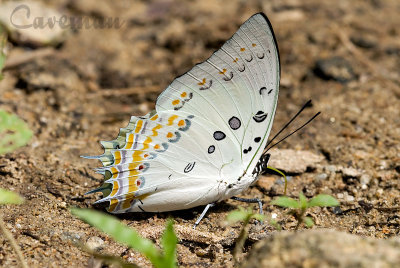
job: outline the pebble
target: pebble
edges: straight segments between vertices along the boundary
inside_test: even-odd
[[[346,195],[345,201],[349,202],[353,202],[355,198],[353,197],[355,196],[350,195]]]
[[[348,82],[357,78],[349,62],[341,57],[336,56],[330,58],[317,60],[314,72],[316,75],[325,80],[334,80],[343,83]]]
[[[329,165],[325,167],[325,170],[328,172],[333,173],[337,172],[337,167],[333,165]]]
[[[361,187],[362,190],[365,190],[369,187],[365,184],[362,184]]]
[[[60,43],[65,39],[68,28],[66,25],[61,26],[61,23],[55,22],[53,26],[46,25],[42,27],[35,27],[32,25],[35,18],[43,18],[43,24],[54,18],[60,21],[62,20],[63,15],[56,10],[49,7],[39,2],[23,1],[8,1],[0,4],[0,23],[7,29],[10,34],[10,38],[15,42],[21,44],[28,44],[36,46],[56,45]],[[30,13],[29,18],[27,15],[28,9]],[[29,26],[25,28],[19,27],[20,26]]]
[[[344,194],[342,193],[338,193],[337,196],[338,199],[343,199],[344,198]]]
[[[354,168],[343,168],[342,171],[343,177],[359,178],[361,176],[361,172]]]
[[[309,168],[316,168],[316,165],[325,158],[321,155],[316,154],[310,151],[303,150],[281,149],[273,149],[269,152],[271,153],[271,157],[268,165],[281,170],[285,171],[286,173],[299,174],[303,173]]]
[[[360,181],[361,185],[368,185],[370,183],[371,177],[367,174],[362,174],[360,178]]]
[[[68,208],[67,207],[67,206],[66,202],[63,201],[59,203],[58,207],[64,209]]]
[[[104,242],[100,237],[93,236],[88,239],[86,243],[87,247],[88,247],[92,250],[97,250],[101,248],[103,246]]]
[[[379,188],[378,190],[377,188],[376,194],[378,197],[382,196],[384,192],[385,191],[381,188]]]
[[[324,180],[328,178],[328,175],[325,173],[320,173],[322,174],[318,174],[315,178],[318,180]]]

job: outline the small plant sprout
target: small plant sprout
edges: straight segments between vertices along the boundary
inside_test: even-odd
[[[5,224],[1,216],[0,218],[0,230],[9,241],[13,249],[16,253],[21,265],[23,268],[27,268],[28,267],[23,257],[23,255],[18,245],[10,231],[6,228]],[[0,188],[0,205],[5,204],[20,204],[24,202],[23,198],[17,194],[13,192],[5,190]]]
[[[32,135],[32,131],[28,127],[26,123],[15,115],[8,113],[5,111],[0,109],[0,154],[8,153],[24,145],[28,142]]]
[[[237,239],[235,247],[233,253],[233,257],[236,265],[240,264],[239,263],[239,256],[242,251],[245,242],[248,236],[248,225],[251,219],[253,219],[257,220],[261,222],[265,219],[265,216],[261,214],[256,213],[255,214],[251,208],[247,209],[247,210],[242,207],[238,207],[240,208],[231,212],[227,215],[226,220],[227,224],[233,224],[237,222],[242,221],[243,222],[243,226],[239,235]]]
[[[286,196],[279,197],[271,202],[272,205],[280,206],[281,207],[290,208],[289,214],[294,216],[297,220],[297,224],[294,230],[298,230],[299,227],[303,222],[308,228],[314,225],[312,218],[305,216],[307,209],[313,207],[334,207],[339,205],[339,202],[333,197],[329,195],[321,194],[316,196],[309,200],[305,197],[303,193],[300,192],[299,197],[299,201]]]
[[[173,220],[168,220],[165,231],[161,238],[162,251],[150,240],[142,237],[135,231],[122,223],[114,217],[91,209],[86,209],[72,208],[71,213],[92,226],[106,233],[112,237],[117,241],[126,245],[136,250],[146,256],[156,268],[170,268],[177,267],[176,252],[176,245],[178,240],[173,229]],[[94,254],[95,257],[103,260],[109,263],[117,263],[122,267],[138,267],[134,264],[129,264],[125,262],[120,258],[99,254]]]

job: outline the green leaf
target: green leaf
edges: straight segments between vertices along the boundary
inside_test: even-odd
[[[16,193],[0,188],[0,204],[20,204],[24,202],[24,199]]]
[[[333,197],[329,195],[324,194],[320,194],[311,199],[308,204],[309,207],[317,207],[315,206],[321,207],[338,206],[339,204],[339,202]]]
[[[264,221],[266,218],[266,216],[262,214],[256,213],[255,213],[251,215],[251,219],[252,218],[259,221]]]
[[[277,231],[281,231],[282,229],[281,225],[274,219],[271,219],[270,221],[270,225],[274,227]]]
[[[248,220],[249,216],[249,214],[253,214],[251,212],[251,210],[246,210],[242,207],[240,207],[236,210],[232,211],[227,215],[226,220],[229,224],[232,224],[240,221],[244,221]]]
[[[14,150],[19,147],[24,145],[28,142],[32,135],[31,131],[28,127],[26,123],[16,116],[8,113],[3,110],[0,110],[0,155]]]
[[[106,233],[113,237],[117,241],[123,243],[145,255],[152,263],[156,267],[163,267],[162,258],[160,250],[155,246],[153,242],[148,239],[142,237],[134,230],[128,227],[122,223],[116,218],[107,214],[90,209],[86,209],[72,208],[71,213],[89,224]]]
[[[299,194],[299,199],[300,207],[304,209],[307,208],[308,204],[308,200],[307,199],[301,191]]]
[[[292,208],[298,208],[300,207],[300,203],[297,201],[293,199],[286,196],[282,196],[277,198],[270,203],[273,205],[275,205],[283,207]]]
[[[303,220],[306,226],[307,227],[309,228],[313,226],[314,224],[314,223],[311,217],[304,217]]]
[[[164,258],[163,262],[164,266],[162,267],[171,268],[176,267],[177,260],[176,259],[176,246],[178,242],[178,240],[175,234],[173,227],[173,220],[169,219],[167,223],[166,228],[161,239],[161,244],[164,251]]]

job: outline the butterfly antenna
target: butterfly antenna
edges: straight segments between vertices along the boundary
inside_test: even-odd
[[[300,130],[307,125],[312,121],[320,114],[322,113],[320,112],[317,113],[305,123],[297,129],[286,136],[279,141],[268,148],[266,148],[263,154],[265,153],[272,148],[277,145],[281,142],[283,141],[295,133]]]
[[[265,149],[273,142],[275,138],[277,138],[280,134],[284,130],[295,120],[297,116],[301,114],[302,111],[306,108],[311,106],[311,100],[308,100],[303,106],[296,114],[297,115],[294,115],[290,121],[285,124],[277,134],[266,144]]]

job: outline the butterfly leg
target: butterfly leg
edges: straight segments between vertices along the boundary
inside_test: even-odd
[[[231,198],[231,199],[243,202],[250,203],[258,203],[259,209],[259,214],[263,214],[262,201],[258,198],[246,199],[248,198],[242,198],[234,196],[232,197]]]
[[[200,216],[198,217],[193,227],[193,229],[195,229],[202,219],[203,219],[209,208],[214,206],[216,204],[214,203],[209,203],[211,204],[207,204]]]

